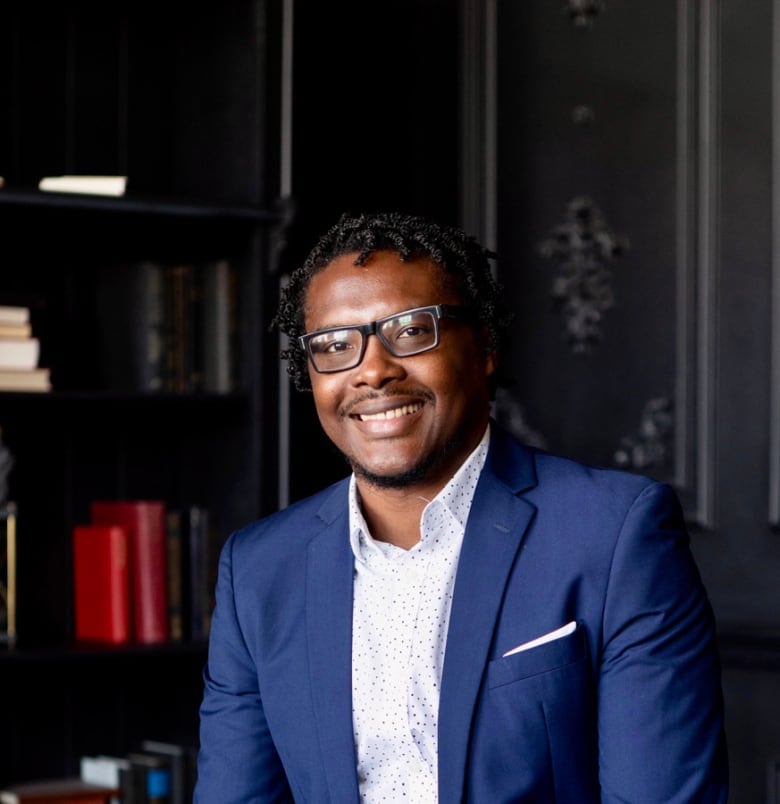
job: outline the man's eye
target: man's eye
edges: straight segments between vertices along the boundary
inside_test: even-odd
[[[343,341],[333,341],[323,345],[318,351],[329,354],[344,352],[353,348],[349,342]]]
[[[396,334],[396,339],[411,338],[416,338],[427,337],[430,332],[430,328],[423,325],[418,325],[409,325],[399,330]]]

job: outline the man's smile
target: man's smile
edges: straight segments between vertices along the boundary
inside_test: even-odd
[[[423,407],[423,402],[416,402],[411,404],[407,404],[384,411],[375,413],[353,414],[354,417],[361,421],[371,421],[392,419],[411,414],[416,412]]]

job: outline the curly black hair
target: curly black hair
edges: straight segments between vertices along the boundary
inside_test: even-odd
[[[503,289],[492,274],[489,260],[496,257],[495,253],[481,246],[476,239],[457,228],[433,222],[422,217],[396,212],[344,214],[318,241],[301,266],[292,272],[288,284],[282,289],[277,313],[271,324],[289,337],[289,347],[282,351],[281,357],[288,360],[287,371],[298,390],[311,390],[305,351],[299,346],[298,337],[305,333],[304,322],[305,299],[310,280],[319,271],[341,255],[355,253],[355,265],[363,265],[373,252],[392,251],[405,261],[427,258],[439,265],[454,280],[455,288],[464,302],[477,311],[479,321],[486,327],[491,351],[500,351],[511,317],[503,306]]]

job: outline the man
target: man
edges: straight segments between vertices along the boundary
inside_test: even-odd
[[[205,804],[272,801],[346,802],[725,802],[726,760],[718,660],[711,609],[691,556],[679,506],[669,487],[635,475],[587,466],[523,446],[489,419],[506,319],[485,249],[461,231],[400,214],[343,217],[319,242],[284,292],[276,322],[291,338],[289,370],[299,389],[310,386],[321,425],[353,469],[349,478],[233,535],[223,549],[205,681],[196,801]]]

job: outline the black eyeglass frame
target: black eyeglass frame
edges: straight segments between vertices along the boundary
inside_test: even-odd
[[[430,351],[438,346],[440,341],[439,322],[443,317],[466,322],[476,321],[476,313],[472,307],[445,304],[417,307],[401,311],[362,325],[352,325],[336,326],[312,331],[298,337],[299,344],[306,353],[310,363],[317,373],[336,373],[352,369],[360,365],[364,357],[369,335],[375,335],[390,354],[398,358],[410,357]],[[383,335],[380,328],[386,322],[408,315],[418,313],[431,313],[434,324],[434,340],[432,344],[410,352],[399,354],[395,351],[392,345]],[[355,361],[344,367],[328,369],[318,368],[309,343],[316,337],[345,330],[357,332],[361,335],[361,346]]]

